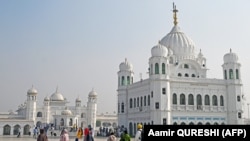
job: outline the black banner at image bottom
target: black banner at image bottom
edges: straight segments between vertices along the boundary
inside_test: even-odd
[[[190,140],[194,141],[199,140],[206,139],[210,140],[213,139],[216,141],[250,141],[250,125],[144,125],[144,137],[145,141],[162,140],[173,140],[184,141]]]

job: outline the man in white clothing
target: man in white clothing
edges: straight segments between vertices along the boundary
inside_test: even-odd
[[[137,131],[135,136],[134,141],[141,141],[142,125],[143,124],[138,124],[137,127]]]

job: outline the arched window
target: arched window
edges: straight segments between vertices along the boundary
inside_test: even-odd
[[[127,85],[131,84],[130,83],[130,76],[127,76]]]
[[[120,103],[118,103],[118,113],[120,113]]]
[[[238,112],[238,118],[241,118],[241,114],[242,116],[241,112]]]
[[[23,132],[24,135],[29,135],[30,130],[31,126],[29,125],[25,125],[23,129],[24,129]]]
[[[220,106],[224,106],[224,100],[222,94],[220,97]]]
[[[64,119],[62,118],[61,117],[60,126],[64,126]]]
[[[173,97],[172,101],[173,99],[172,103],[176,105],[177,103],[177,94],[175,93],[174,92]]]
[[[20,127],[21,129],[20,125],[15,125],[14,127],[13,134],[16,135],[18,134],[18,131]]]
[[[157,62],[155,65],[155,74],[159,74],[159,64]]]
[[[130,108],[133,108],[133,100],[134,99],[130,98]]]
[[[3,135],[10,135],[11,129],[10,125],[5,125],[3,128]]]
[[[143,105],[143,97],[141,95],[140,104],[141,108]]]
[[[192,74],[192,77],[196,77],[195,74]]]
[[[183,75],[180,73],[178,73],[178,77],[181,77]]]
[[[205,95],[205,105],[210,105],[210,100],[208,95]]]
[[[70,117],[69,126],[73,126],[73,119],[71,118]]]
[[[238,94],[237,99],[237,101],[240,102],[241,100],[241,98]]]
[[[146,106],[146,100],[147,102],[146,96],[144,96],[144,106]]]
[[[121,108],[121,113],[124,113],[124,103],[122,101]]]
[[[137,131],[137,125],[138,124],[134,123],[134,134],[132,135],[135,135]]]
[[[217,106],[218,105],[217,100],[217,96],[215,95],[214,94],[212,98],[213,100],[212,106],[213,104],[213,106]]]
[[[123,75],[122,78],[122,85],[121,83],[122,86],[125,85],[125,79]]]
[[[42,112],[38,112],[37,115],[37,117],[42,117]]]
[[[136,98],[134,98],[134,109],[136,106]]]
[[[189,77],[190,76],[186,73],[185,72],[185,77]]]
[[[137,107],[139,107],[139,97],[137,97]]]
[[[229,79],[234,79],[233,70],[231,68],[229,71]]]
[[[131,121],[129,124],[129,134],[132,135],[133,129],[133,125]]]
[[[184,64],[184,68],[189,68],[188,64]]]
[[[236,69],[236,79],[239,79],[239,71],[240,70]]]
[[[162,74],[163,74],[167,73],[165,71],[165,63],[162,63]]]
[[[198,94],[197,97],[197,105],[202,105],[202,98],[200,94]]]
[[[188,97],[188,105],[194,105],[194,99],[192,94],[189,94]]]
[[[185,96],[186,95],[182,94],[180,96],[180,105],[185,105]]]
[[[227,70],[224,70],[224,78],[227,79]]]
[[[37,128],[38,127],[42,126],[42,122],[41,121],[37,121],[36,124]],[[55,121],[55,123],[56,123],[56,122]]]
[[[150,95],[148,95],[148,106],[150,106]]]

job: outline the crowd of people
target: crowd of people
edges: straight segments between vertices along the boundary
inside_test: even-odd
[[[132,141],[131,138],[131,137],[128,133],[126,128],[122,127],[123,128],[116,128],[115,130],[109,129],[111,130],[106,130],[109,128],[100,128],[100,135],[104,135],[107,137],[107,141]],[[89,124],[89,126],[83,129],[84,128],[79,127],[76,132],[75,139],[75,141],[94,141],[94,135],[95,133],[92,127]],[[49,131],[46,127],[44,128],[34,127],[33,132],[33,138],[34,138],[38,141],[48,141],[48,137],[47,134],[50,134],[47,132],[51,132],[50,133],[51,136],[55,136],[54,127],[51,127]],[[140,124],[138,124],[137,127],[137,131],[135,135],[135,137],[133,141],[143,141],[143,136],[144,138],[143,131],[143,126]],[[61,133],[59,137],[59,141],[70,141],[69,133],[67,129],[65,129],[65,128],[61,130]],[[18,134],[17,138],[18,137],[20,137],[21,132],[19,129]]]

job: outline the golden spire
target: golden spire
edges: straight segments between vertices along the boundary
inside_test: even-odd
[[[178,9],[177,11],[176,6],[173,2],[173,15],[174,21],[174,25],[177,25],[178,21],[177,23],[177,15]]]

